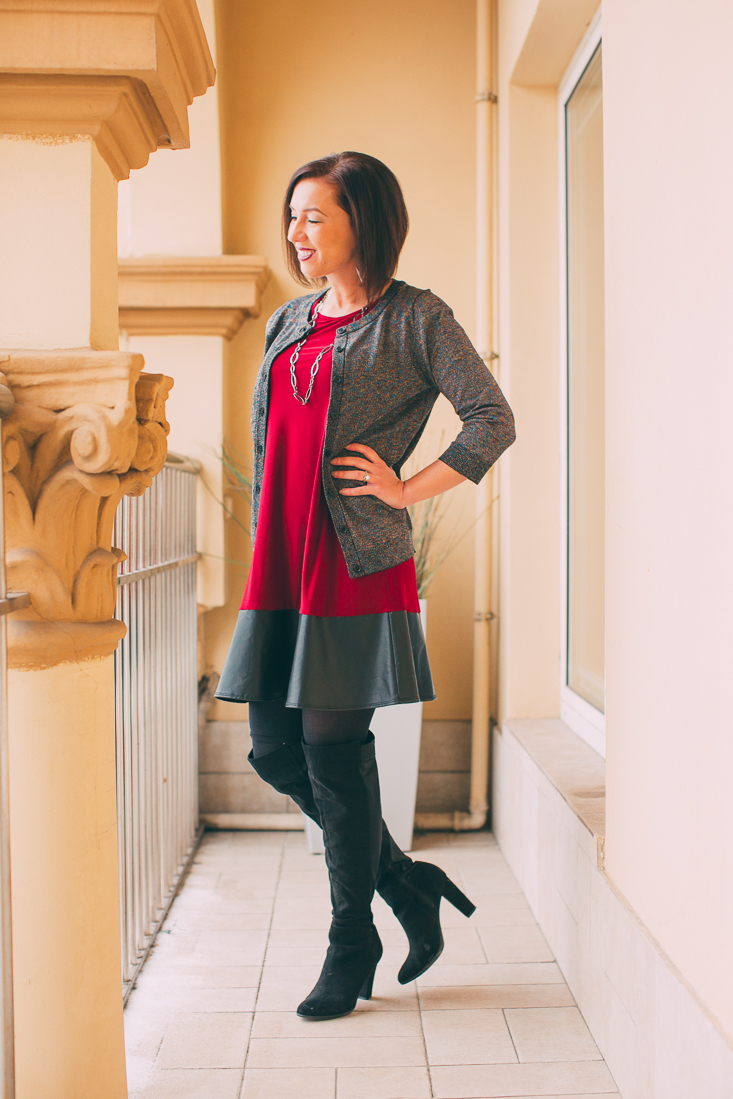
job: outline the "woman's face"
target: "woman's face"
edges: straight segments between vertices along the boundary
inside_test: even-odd
[[[294,189],[291,201],[291,217],[288,239],[295,245],[301,270],[309,278],[327,277],[333,275],[355,275],[355,238],[349,216],[338,203],[334,187],[323,178],[313,178],[300,181]]]

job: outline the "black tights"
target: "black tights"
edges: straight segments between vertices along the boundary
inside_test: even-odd
[[[254,758],[268,754],[289,743],[299,743],[303,739],[306,744],[322,746],[355,741],[362,743],[366,741],[374,709],[323,711],[325,710],[286,708],[284,698],[249,703],[249,720]]]

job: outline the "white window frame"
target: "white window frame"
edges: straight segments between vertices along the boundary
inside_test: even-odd
[[[561,585],[561,660],[560,719],[602,756],[606,755],[605,715],[580,696],[567,685],[568,618],[568,344],[567,318],[567,222],[566,199],[566,105],[602,39],[601,11],[600,7],[583,38],[559,86],[558,106],[559,162],[560,289],[561,381],[561,436],[563,443],[561,450],[562,520]]]

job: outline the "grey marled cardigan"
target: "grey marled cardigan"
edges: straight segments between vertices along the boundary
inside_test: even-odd
[[[499,387],[447,305],[428,290],[421,290],[396,280],[366,316],[336,330],[330,396],[322,462],[323,488],[351,577],[361,576],[399,564],[414,554],[410,519],[406,509],[395,509],[373,496],[343,497],[337,489],[359,483],[332,478],[331,457],[346,454],[345,445],[356,441],[370,446],[398,473],[418,442],[439,392],[447,397],[462,420],[462,431],[441,456],[442,461],[477,484],[515,437],[513,415]],[[252,539],[254,544],[263,472],[266,437],[270,370],[276,357],[308,332],[310,309],[321,293],[302,296],[286,303],[274,313],[267,325],[264,359],[255,384],[252,412],[254,451],[252,505]]]

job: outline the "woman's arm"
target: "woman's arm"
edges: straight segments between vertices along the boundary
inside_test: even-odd
[[[401,481],[392,468],[385,463],[373,449],[363,444],[354,443],[348,445],[345,449],[357,451],[363,456],[344,457],[332,459],[331,465],[349,465],[349,470],[334,470],[333,477],[352,480],[359,479],[359,475],[355,470],[361,470],[368,474],[369,480],[361,487],[341,489],[339,494],[350,496],[368,495],[375,496],[393,508],[400,509],[441,494],[466,480],[464,476],[439,459],[435,461],[405,481]]]

